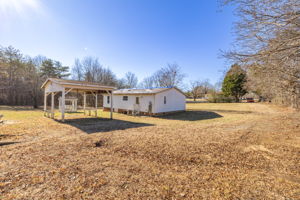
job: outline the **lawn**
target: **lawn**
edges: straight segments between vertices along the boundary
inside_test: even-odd
[[[109,120],[109,112],[100,112],[100,118],[87,117],[80,113],[67,114],[65,123],[43,117],[43,111],[19,107],[15,108],[4,106],[0,107],[0,114],[4,115],[5,123],[0,126],[0,199],[294,199],[300,198],[300,114],[288,109],[266,104],[251,103],[227,104],[192,103],[187,105],[187,111],[162,117],[137,117],[120,114],[114,114],[114,120]],[[58,112],[55,118],[59,118]]]

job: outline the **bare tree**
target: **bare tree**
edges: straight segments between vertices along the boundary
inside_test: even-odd
[[[134,73],[130,72],[127,72],[125,75],[124,82],[125,80],[125,87],[128,88],[133,88],[137,87],[138,82],[138,78],[137,77]]]
[[[77,58],[76,57],[75,62],[72,68],[72,79],[81,81],[84,80],[84,70],[82,65],[79,59]]]
[[[190,84],[190,92],[195,102],[196,100],[196,99],[200,97],[201,93],[201,87],[200,89],[201,82],[199,81],[191,81]]]
[[[29,96],[31,100],[32,104],[33,107],[36,108],[42,103],[43,96],[43,92],[41,88],[42,83],[45,81],[40,74],[39,68],[40,66],[40,62],[39,57],[35,58],[26,57],[25,59],[24,74],[26,82],[26,88],[24,88],[26,92]]]
[[[300,47],[300,4],[299,0],[224,0],[225,4],[232,4],[236,5],[236,12],[240,19],[236,24],[235,28],[237,37],[236,42],[238,49],[226,53],[225,56],[230,59],[243,63],[249,73],[248,78],[250,89],[259,91],[263,96],[268,97],[275,101],[298,108],[300,99]]]
[[[154,81],[152,76],[144,78],[142,82],[140,83],[140,87],[143,88],[153,88],[154,86]]]
[[[200,81],[200,90],[203,98],[204,97],[209,93],[209,90],[210,92],[213,88],[213,87],[209,80],[210,79],[206,79],[202,81]]]
[[[175,64],[169,64],[165,67],[162,68],[156,72],[152,75],[152,78],[156,87],[162,87],[175,86],[179,87],[181,86],[186,75],[183,73],[182,73],[181,69],[178,64],[174,63]]]
[[[119,79],[117,81],[116,87],[120,89],[128,88],[126,85],[126,80],[123,78]]]
[[[176,63],[174,64],[169,64],[165,67],[163,67],[150,76],[145,78],[140,84],[140,86],[144,88],[161,87],[169,87],[174,86],[182,88],[183,86],[183,79],[184,79],[186,75],[182,72],[180,67]]]
[[[81,60],[77,59],[75,59],[75,63],[73,67],[72,74],[73,78],[77,80],[83,80],[93,82],[97,82],[106,85],[115,86],[119,83],[115,75],[109,68],[103,67],[100,63],[98,58],[90,57],[86,57]]]

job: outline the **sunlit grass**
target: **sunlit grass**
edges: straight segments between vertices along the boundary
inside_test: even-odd
[[[30,199],[35,198],[42,199],[46,196],[53,199],[96,199],[100,196],[106,199],[114,199],[118,197],[131,197],[135,199],[179,199],[183,196],[190,199],[229,199],[233,196],[252,198],[253,191],[266,199],[276,199],[274,195],[277,191],[283,191],[282,194],[293,199],[297,196],[297,190],[299,175],[298,165],[299,143],[299,114],[287,112],[274,106],[259,104],[236,103],[236,104],[191,103],[187,105],[187,111],[170,115],[157,117],[136,116],[114,113],[114,120],[109,120],[110,112],[104,112],[98,109],[98,120],[93,116],[83,115],[82,109],[75,113],[66,113],[66,122],[60,122],[60,113],[55,109],[55,120],[43,116],[43,110],[18,107],[14,108],[0,105],[0,114],[4,114],[4,122],[12,122],[0,126],[0,188],[4,199]]]

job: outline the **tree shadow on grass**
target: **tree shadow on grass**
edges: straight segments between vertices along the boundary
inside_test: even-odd
[[[18,143],[20,142],[0,142],[0,147],[3,146],[14,144]]]
[[[75,127],[89,134],[100,132],[106,132],[118,130],[123,130],[131,128],[137,128],[141,127],[154,126],[153,124],[143,123],[139,123],[121,120],[115,120],[117,119],[109,120],[111,119],[93,118],[80,118],[76,119],[66,119],[64,123]],[[62,121],[57,121],[60,122]]]
[[[83,111],[65,111],[65,113],[72,114],[83,114],[85,112]]]
[[[37,109],[36,107],[36,109],[31,106],[0,106],[0,110],[7,111],[30,111],[35,110],[39,110],[41,109]]]
[[[250,111],[236,110],[226,110],[218,109],[220,110],[216,109],[206,109],[206,111],[217,112],[235,114],[250,114],[255,113],[254,111]]]
[[[183,112],[175,113],[162,116],[157,116],[157,118],[172,120],[192,121],[206,120],[211,119],[220,118],[224,116],[218,114],[214,112],[204,111],[185,111]]]
[[[0,134],[0,139],[3,139],[13,137],[17,135],[5,134]]]

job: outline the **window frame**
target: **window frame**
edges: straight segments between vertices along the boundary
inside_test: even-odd
[[[122,99],[124,101],[128,101],[128,96],[123,96]]]

